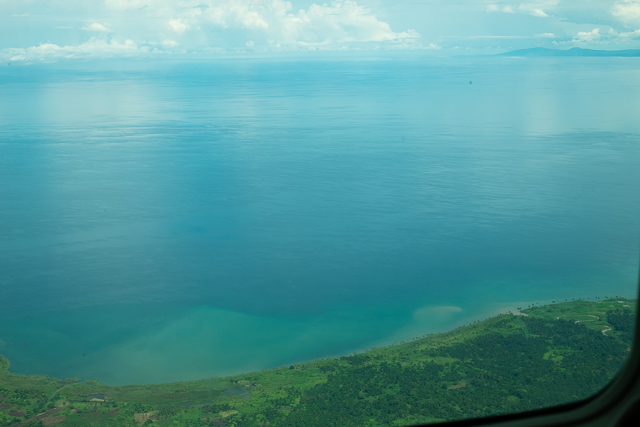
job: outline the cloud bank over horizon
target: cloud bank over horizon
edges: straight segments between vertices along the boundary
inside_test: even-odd
[[[423,3],[383,0],[335,0],[325,3],[302,0],[107,0],[90,1],[69,0],[0,0],[0,60],[12,62],[53,62],[59,60],[83,60],[120,57],[146,57],[154,55],[244,53],[264,54],[278,52],[363,50],[414,50],[456,53],[488,53],[530,47],[582,47],[615,49],[640,47],[640,0],[541,0],[530,2],[479,0],[462,0],[453,4],[444,0]]]
[[[336,0],[330,3],[312,4],[296,10],[290,2],[282,0],[106,0],[102,2],[94,2],[91,8],[76,1],[67,1],[66,17],[64,8],[57,7],[58,21],[65,20],[64,25],[51,27],[71,34],[54,34],[59,41],[48,40],[29,46],[2,46],[3,58],[12,61],[25,61],[52,60],[57,57],[70,59],[135,55],[147,55],[155,53],[220,52],[275,52],[309,50],[379,49],[436,49],[434,43],[423,46],[419,43],[420,35],[414,28],[395,32],[389,24],[377,18],[370,8],[363,6],[352,0]],[[13,19],[25,22],[36,17],[38,6],[42,10],[56,2],[31,1],[27,12],[12,14]],[[0,2],[0,8],[21,9],[15,1]],[[81,31],[90,37],[77,44],[66,40],[82,38]]]

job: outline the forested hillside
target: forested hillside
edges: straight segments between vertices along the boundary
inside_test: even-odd
[[[617,299],[598,302],[575,301],[525,309],[522,315],[505,314],[445,333],[421,337],[405,343],[338,358],[332,358],[249,374],[181,383],[112,387],[97,382],[61,381],[44,377],[10,374],[6,358],[0,368],[0,418],[2,425],[121,426],[134,425],[183,426],[363,426],[408,425],[524,411],[576,401],[597,393],[615,376],[629,355],[635,320],[636,301]]]

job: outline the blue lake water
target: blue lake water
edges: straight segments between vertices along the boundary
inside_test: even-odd
[[[250,371],[347,353],[453,327],[528,303],[583,297],[636,296],[640,250],[640,64],[639,58],[394,58],[333,59],[329,58],[222,59],[213,61],[101,63],[16,66],[0,68],[0,353],[10,358],[13,372],[100,379],[111,384],[184,380]]]

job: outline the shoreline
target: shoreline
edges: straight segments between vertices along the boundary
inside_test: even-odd
[[[296,364],[303,364],[326,359],[333,359],[354,354],[362,354],[374,349],[389,348],[430,336],[441,334],[451,333],[463,327],[479,323],[502,314],[509,314],[527,316],[526,309],[568,302],[582,301],[589,302],[599,302],[594,298],[589,297],[570,300],[541,300],[526,303],[516,302],[509,304],[498,304],[479,313],[472,313],[468,316],[459,317],[447,325],[442,325],[420,330],[420,334],[411,332],[417,332],[414,328],[424,326],[420,322],[408,324],[393,332],[385,338],[371,341],[362,347],[345,351],[324,353],[310,357],[286,358],[287,363],[271,364],[263,369],[274,370]],[[104,382],[116,386],[124,386],[136,384],[161,384],[197,381],[209,378],[227,378],[259,371],[262,369],[231,368],[216,375],[209,375],[206,371],[199,375],[194,372],[186,377],[168,380],[150,381],[112,381],[107,378]],[[48,375],[52,378],[64,378],[74,377],[86,382],[90,378],[101,378],[101,375],[73,375],[62,376]],[[458,307],[444,306],[446,310],[459,314],[464,311]],[[39,371],[29,373],[21,372],[15,375],[47,375]],[[624,297],[625,301],[634,299]],[[0,354],[6,355],[1,349]],[[15,357],[8,358],[15,361]],[[436,308],[442,309],[442,305]]]
[[[452,332],[463,327],[478,323],[503,314],[510,314],[528,316],[523,310],[550,305],[580,301],[591,302],[598,302],[597,297],[589,297],[569,298],[528,301],[519,301],[508,303],[500,303],[477,314],[472,314],[462,318],[454,322],[449,326],[443,329],[438,329],[415,336],[407,335],[401,336],[396,336],[392,339],[383,339],[376,342],[375,348],[380,348],[395,345],[394,343],[407,342],[427,336]],[[635,300],[637,296],[630,297],[622,296],[611,296],[609,299],[621,298],[627,300]],[[356,351],[356,353],[367,352],[366,348]],[[432,308],[437,308],[442,306],[435,306]],[[311,362],[309,361],[299,363]]]
[[[471,399],[479,404],[467,414],[476,417],[479,409],[489,414],[503,409],[504,388],[546,395],[547,401],[534,400],[538,408],[576,400],[576,392],[582,391],[582,397],[588,397],[603,388],[626,361],[631,344],[630,328],[636,317],[637,299],[613,298],[602,301],[568,301],[553,305],[535,304],[517,314],[503,314],[412,342],[372,350],[366,354],[352,354],[230,376],[184,381],[113,386],[95,380],[82,382],[78,378],[62,381],[44,376],[23,376],[9,373],[5,359],[0,357],[0,378],[8,394],[1,399],[12,399],[27,390],[39,399],[9,403],[14,410],[0,421],[15,426],[34,421],[41,414],[46,415],[45,425],[66,420],[82,426],[101,419],[115,425],[140,425],[150,419],[163,425],[184,421],[185,417],[207,421],[241,422],[254,427],[262,425],[266,415],[277,426],[291,415],[293,421],[311,420],[325,404],[317,399],[318,394],[338,397],[343,404],[339,412],[362,425],[373,418],[383,425],[391,424],[399,419],[394,400],[389,401],[389,394],[411,400],[413,418],[403,418],[411,424],[419,422],[425,413],[432,413],[442,407],[439,403],[434,406],[430,402],[446,402],[456,418],[461,418],[455,408]],[[566,364],[578,377],[571,389],[562,395],[547,396],[546,387],[553,387],[564,360],[590,343],[611,349],[606,355],[595,351],[587,360],[574,359],[579,365]],[[505,372],[519,372],[523,365],[533,364],[532,372],[546,372],[547,385],[541,389],[531,385],[526,376],[508,375],[509,383],[502,382]],[[354,387],[373,397],[362,416],[352,414],[351,408],[363,401]],[[496,406],[487,409],[485,400],[488,392]],[[584,390],[583,383],[598,379],[590,390]],[[448,410],[435,418],[451,420]],[[593,371],[593,365],[607,367],[605,372]],[[470,385],[463,396],[454,391]],[[527,353],[522,353],[523,339],[527,339]],[[594,322],[581,324],[578,320],[593,318]],[[522,409],[528,408],[531,402],[525,401]],[[488,363],[476,364],[476,358]],[[343,384],[350,385],[344,393]],[[411,389],[413,398],[404,387]]]

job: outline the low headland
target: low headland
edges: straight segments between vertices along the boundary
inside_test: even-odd
[[[578,300],[525,307],[445,332],[415,337],[407,341],[346,356],[323,359],[234,376],[173,383],[110,386],[97,380],[81,381],[77,378],[62,380],[42,376],[11,374],[9,360],[0,355],[0,426],[131,426],[146,425],[169,426],[303,426],[307,427],[332,425],[357,426],[407,425],[518,412],[573,402],[593,395],[606,386],[622,367],[630,352],[638,302],[624,297],[592,301]]]

